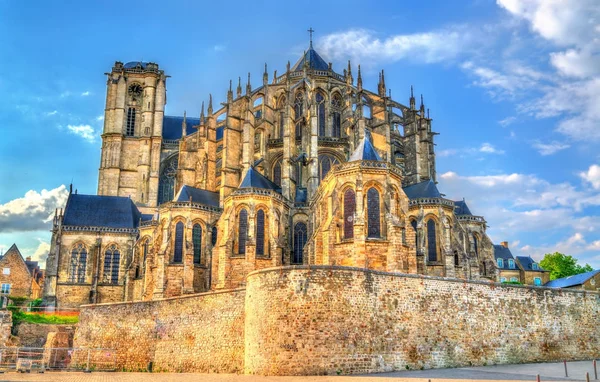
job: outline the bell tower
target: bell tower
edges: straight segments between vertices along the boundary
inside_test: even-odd
[[[157,64],[145,62],[130,62],[126,64],[116,62],[111,71],[107,74],[107,92],[98,185],[98,195],[129,196],[139,207],[155,207],[157,203],[160,156],[164,110],[166,102],[166,81],[167,77]]]

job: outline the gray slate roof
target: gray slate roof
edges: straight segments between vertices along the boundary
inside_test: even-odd
[[[529,256],[517,256],[516,258],[520,264],[524,271],[539,271],[546,272],[548,271],[544,269],[536,262]],[[537,270],[534,270],[532,266],[534,263],[537,264],[538,268]]]
[[[191,196],[192,202],[215,207],[219,207],[220,195],[218,192],[213,192],[206,190],[184,185],[179,192],[175,197],[175,201],[180,202],[185,202],[189,201]]]
[[[70,226],[86,226],[116,228],[137,228],[141,215],[134,203],[127,197],[73,194],[70,194],[65,208],[64,215],[63,224]]]
[[[279,186],[265,177],[261,174],[252,166],[250,166],[244,178],[240,184],[238,188],[255,188],[268,189],[280,192]]]
[[[565,288],[574,286],[581,285],[599,273],[600,273],[600,269],[576,275],[566,277],[550,281],[544,286],[555,288]]]
[[[291,70],[292,72],[297,71],[302,71],[305,63],[307,60],[309,64],[309,68],[319,70],[328,70],[328,65],[322,57],[313,49],[311,44],[311,47],[304,54],[296,63]]]
[[[131,69],[135,68],[139,65],[142,69],[145,69],[147,66],[148,62],[137,61],[134,61],[124,64],[124,68],[127,69]]]
[[[349,162],[361,160],[381,161],[381,158],[372,144],[370,140],[369,133],[365,131],[365,135],[350,157],[348,161]]]
[[[513,256],[509,248],[507,248],[501,245],[494,245],[494,254],[496,262],[496,265],[498,265],[497,259],[501,258],[505,261],[503,261],[503,267],[500,269],[511,270],[518,270],[518,268],[515,261]],[[507,260],[513,260],[513,264],[514,264],[513,268],[509,268],[509,261]]]
[[[182,136],[182,127],[183,117],[177,116],[163,116],[163,125],[162,138],[170,140],[179,140]],[[187,136],[195,132],[192,126],[198,126],[200,123],[200,119],[196,118],[186,117],[186,124]]]
[[[427,180],[422,182],[402,188],[409,199],[426,198],[437,198],[442,197],[435,183],[431,180]]]
[[[465,201],[463,200],[461,201],[454,201],[455,207],[455,214],[458,215],[468,215],[472,216],[472,214]]]

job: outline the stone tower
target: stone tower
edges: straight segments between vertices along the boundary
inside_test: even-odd
[[[404,132],[405,160],[405,177],[403,182],[405,186],[411,185],[429,180],[436,182],[434,143],[433,138],[437,133],[433,132],[431,128],[431,120],[426,114],[422,95],[420,107],[417,111],[415,104],[415,98],[411,86],[410,107],[404,111],[405,115]]]
[[[98,195],[121,196],[129,196],[139,207],[155,207],[157,203],[158,186],[164,110],[166,102],[166,76],[156,63],[130,62],[126,64],[116,62],[111,72],[107,74],[107,92],[98,185]]]

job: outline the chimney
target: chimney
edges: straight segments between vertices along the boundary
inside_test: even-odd
[[[506,241],[504,241],[500,243],[501,246],[505,248],[508,248],[508,242]]]
[[[31,256],[27,256],[26,259],[26,261],[31,261]]]

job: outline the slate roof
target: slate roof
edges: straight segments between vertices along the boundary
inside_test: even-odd
[[[442,197],[435,183],[431,180],[427,180],[422,182],[402,188],[409,199],[426,198],[437,198]]]
[[[141,215],[137,208],[130,198],[126,197],[74,194],[70,194],[65,208],[64,215],[63,224],[69,226],[86,226],[116,228],[137,228]]]
[[[463,200],[461,201],[454,201],[455,207],[455,214],[458,215],[467,215],[472,216],[472,214],[465,201]]]
[[[510,249],[501,245],[494,245],[494,254],[497,267],[498,265],[498,259],[501,258],[503,259],[503,267],[499,269],[510,270],[518,270],[518,268]],[[514,264],[513,268],[509,268],[509,259],[512,259]]]
[[[565,288],[574,286],[581,285],[593,277],[600,273],[600,269],[576,275],[566,277],[550,281],[544,286],[555,288]]]
[[[381,158],[372,144],[370,140],[369,133],[365,131],[365,135],[355,150],[350,157],[348,161],[349,162],[361,160],[381,161]]]
[[[182,136],[182,127],[183,117],[177,116],[163,116],[163,125],[162,138],[170,140],[179,140]],[[191,127],[200,125],[200,118],[195,118],[187,117],[186,119],[187,133],[188,136],[196,131]]]
[[[189,201],[191,196],[192,202],[215,207],[219,207],[220,195],[218,192],[213,192],[206,190],[184,185],[179,192],[175,197],[175,201],[180,202],[185,202]]]
[[[145,69],[148,63],[149,62],[133,61],[125,64],[124,63],[124,68],[127,69],[131,69],[135,68],[139,65],[143,69]]]
[[[524,271],[534,271],[538,272],[539,271],[544,272],[548,272],[548,271],[544,269],[536,262],[529,256],[517,256],[516,258],[520,264]],[[532,266],[534,263],[537,264],[538,268],[537,270],[534,270]]]
[[[257,188],[268,189],[280,192],[279,186],[268,179],[261,174],[252,166],[250,166],[244,178],[240,184],[238,188]]]
[[[307,60],[309,64],[309,68],[319,70],[328,70],[328,65],[322,57],[313,49],[311,44],[310,49],[305,52],[291,69],[292,72],[297,71],[302,71],[305,63]]]

